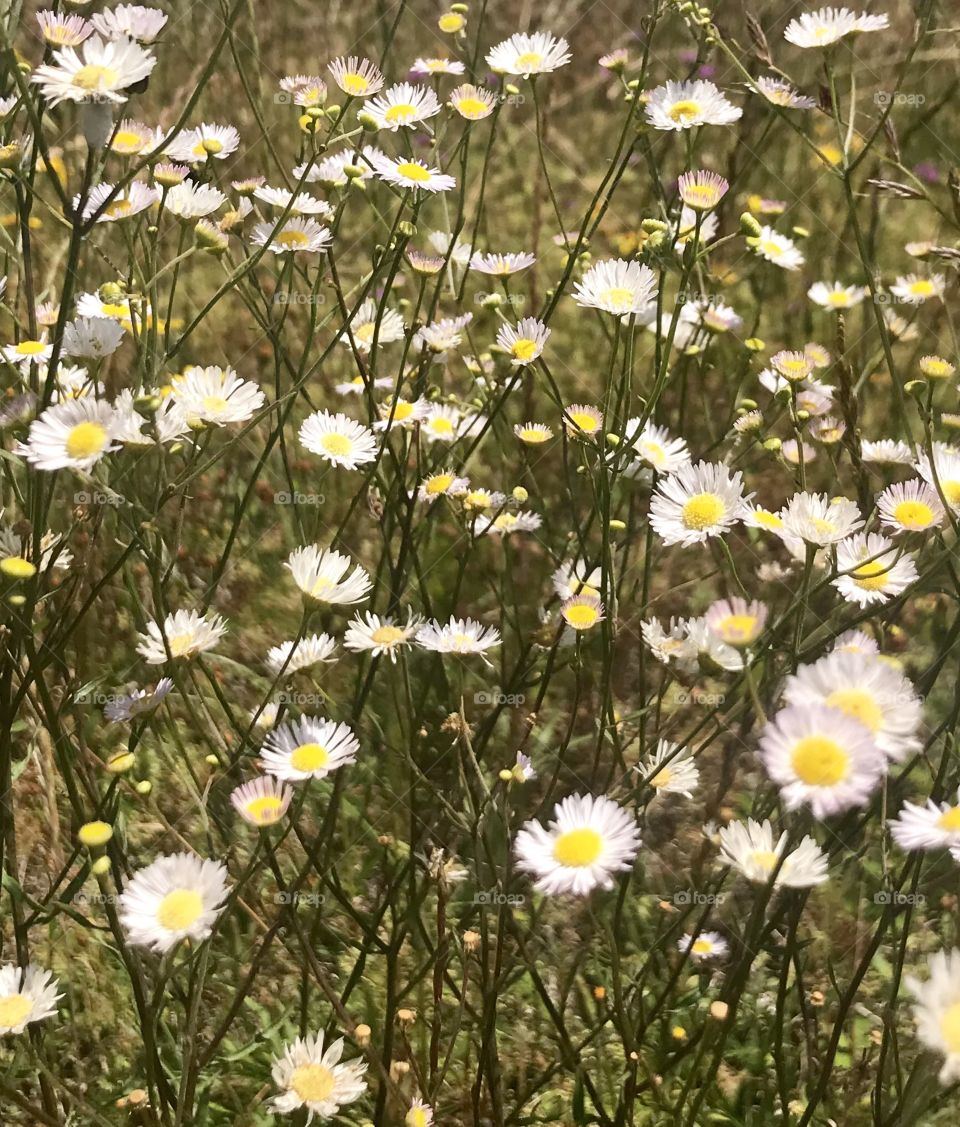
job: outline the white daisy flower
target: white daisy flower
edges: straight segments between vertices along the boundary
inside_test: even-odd
[[[474,252],[471,256],[469,262],[470,269],[492,276],[505,277],[528,268],[536,262],[536,256],[530,252],[486,253]]]
[[[669,664],[673,659],[685,664],[697,659],[697,647],[688,639],[687,628],[688,622],[684,619],[670,619],[666,631],[658,620],[648,620],[641,623],[641,635],[644,642],[650,649],[654,657],[663,664]]]
[[[603,425],[603,415],[601,411],[589,404],[576,403],[564,408],[563,420],[566,429],[572,436],[580,438],[589,438],[599,433]]]
[[[826,309],[841,310],[850,309],[861,303],[868,293],[864,287],[853,285],[845,285],[838,281],[831,283],[821,281],[813,284],[808,291],[808,297],[816,304]]]
[[[327,66],[337,85],[342,91],[352,97],[367,98],[377,93],[384,86],[384,77],[378,68],[370,61],[356,56],[336,58]]]
[[[653,271],[647,265],[621,259],[601,261],[592,266],[575,286],[573,296],[578,305],[595,308],[626,318],[646,314],[655,299],[657,284]]]
[[[635,769],[644,779],[645,784],[651,786],[660,794],[680,794],[691,799],[699,780],[699,771],[689,750],[667,740],[659,740],[655,753],[645,758]]]
[[[227,870],[222,863],[185,852],[159,858],[145,868],[138,870],[120,895],[120,921],[126,933],[128,942],[136,946],[145,946],[159,953],[165,953],[184,940],[200,942],[209,937],[228,897]]]
[[[173,187],[167,193],[164,203],[165,208],[178,217],[187,220],[208,216],[220,208],[227,200],[227,196],[217,188],[211,185],[184,182]]]
[[[898,817],[890,821],[889,828],[894,840],[899,847],[907,851],[923,850],[930,851],[948,848],[952,851],[960,848],[960,791],[955,803],[937,803],[929,798],[924,806],[906,801]]]
[[[567,600],[577,595],[599,596],[602,580],[602,570],[598,567],[592,567],[585,562],[569,561],[561,565],[552,575],[552,584],[555,592],[563,600]]]
[[[124,331],[122,326],[110,318],[96,317],[89,318],[80,316],[65,324],[62,347],[62,355],[70,357],[100,359],[113,353],[119,348],[124,336]]]
[[[879,647],[874,639],[862,631],[853,629],[845,632],[838,637],[831,648],[831,652],[844,652],[868,654],[879,654]]]
[[[831,499],[825,494],[798,493],[793,496],[779,514],[784,532],[808,543],[820,546],[836,543],[862,528],[864,523],[860,511],[855,502],[843,497]]]
[[[432,1108],[421,1098],[417,1097],[412,1101],[411,1105],[404,1118],[404,1127],[433,1127],[434,1115]]]
[[[496,73],[528,78],[532,75],[550,73],[571,61],[568,42],[547,32],[537,32],[532,34],[517,33],[493,47],[486,56],[487,65]]]
[[[725,465],[700,462],[682,466],[674,473],[660,480],[650,503],[649,524],[666,544],[690,545],[724,533],[745,516],[747,499],[744,495],[741,472],[731,473]]]
[[[443,74],[461,75],[465,74],[465,65],[458,60],[441,57],[424,58],[419,56],[410,68],[412,74],[425,77]]]
[[[240,141],[239,133],[234,126],[203,122],[200,126],[184,132],[166,147],[166,154],[173,160],[193,164],[204,162],[211,158],[223,161],[237,151]]]
[[[505,511],[494,516],[489,514],[483,514],[478,517],[475,523],[475,535],[506,535],[519,532],[529,532],[537,530],[542,524],[542,517],[538,514],[526,511],[513,512]]]
[[[597,594],[580,593],[567,598],[560,607],[560,614],[567,626],[578,633],[590,630],[605,618],[604,606]]]
[[[763,603],[755,600],[750,602],[740,597],[733,597],[715,602],[708,608],[705,618],[708,628],[726,644],[737,648],[751,645],[762,633],[767,616],[767,608]]]
[[[766,884],[779,864],[787,845],[787,834],[783,833],[774,844],[772,824],[767,819],[761,824],[749,818],[746,824],[734,821],[719,830],[720,862],[733,867],[754,883]],[[780,867],[774,882],[774,887],[811,887],[828,879],[827,858],[811,837],[806,836],[788,854]]]
[[[62,996],[57,990],[59,983],[49,971],[32,964],[22,968],[9,964],[0,967],[0,1036],[22,1034],[27,1026],[57,1014],[57,1003]]]
[[[696,212],[713,210],[729,189],[729,182],[720,175],[707,170],[693,170],[683,173],[678,179],[678,191],[683,204]]]
[[[524,424],[515,424],[514,429],[514,434],[520,441],[527,445],[541,445],[553,439],[553,432],[549,426],[531,421]]]
[[[883,439],[875,441],[863,440],[861,444],[861,454],[864,461],[881,464],[900,464],[913,467],[916,463],[916,458],[912,449],[906,442],[896,440]]]
[[[402,127],[415,128],[417,124],[434,116],[441,112],[441,105],[431,87],[403,82],[390,88],[381,95],[370,100],[364,107],[365,111],[374,117],[379,128],[396,131]]]
[[[543,322],[536,318],[524,318],[514,326],[504,323],[497,334],[496,343],[505,352],[509,354],[512,366],[523,366],[534,362],[542,353],[546,342],[550,334],[550,330]]]
[[[421,421],[421,435],[429,444],[436,441],[447,442],[452,442],[458,437],[461,420],[461,412],[452,405],[434,403],[429,405]]]
[[[842,8],[825,7],[811,13],[805,13],[790,22],[785,29],[784,38],[790,43],[801,48],[824,48],[859,30],[877,30],[888,25],[886,16],[872,18],[882,22],[861,24],[862,17],[858,17],[848,9]]]
[[[16,452],[38,469],[48,471],[69,468],[87,472],[103,457],[119,448],[115,440],[117,421],[114,409],[105,401],[83,396],[48,407],[30,426],[26,442],[18,445]]]
[[[743,318],[738,315],[735,310],[721,302],[711,299],[697,301],[692,304],[704,328],[713,333],[736,332],[743,327]]]
[[[94,25],[79,15],[66,15],[50,10],[41,10],[35,14],[45,43],[54,47],[74,47],[85,41],[95,30]]]
[[[756,89],[768,102],[784,108],[815,109],[817,105],[816,99],[803,95],[796,91],[788,81],[775,76],[762,76],[756,79]]]
[[[272,777],[263,777],[248,782],[234,789],[230,796],[231,802],[244,821],[261,828],[277,824],[285,816],[293,796],[292,790]]]
[[[144,211],[155,204],[161,198],[158,190],[140,181],[133,181],[119,191],[111,184],[101,183],[91,190],[86,200],[82,216],[85,221],[99,212],[96,222],[101,223],[113,222],[131,217]],[[78,210],[80,203],[80,197],[76,196],[73,200],[74,211]]]
[[[384,617],[368,612],[358,615],[349,625],[344,637],[344,646],[353,652],[370,652],[373,656],[384,655],[389,656],[391,662],[395,662],[398,653],[403,649],[412,645],[417,631],[420,625],[420,618],[408,612],[407,622],[403,624],[390,617]]]
[[[327,94],[327,85],[320,76],[299,74],[281,78],[279,85],[282,90],[292,96],[295,105],[306,107],[322,106],[326,100]]]
[[[286,1047],[282,1055],[274,1060],[272,1067],[272,1078],[281,1092],[270,1101],[272,1109],[276,1114],[289,1115],[300,1109],[306,1109],[308,1124],[316,1116],[323,1121],[337,1115],[341,1108],[356,1101],[366,1089],[366,1084],[362,1077],[367,1067],[366,1063],[359,1061],[340,1063],[344,1045],[343,1039],[335,1041],[324,1051],[324,1034],[319,1032],[304,1038],[298,1038]]]
[[[641,418],[635,417],[628,420],[625,429],[624,440],[639,464],[649,466],[659,474],[671,474],[691,462],[690,454],[685,441],[681,438],[673,438],[665,427],[658,426],[649,419],[641,425]]]
[[[332,605],[349,605],[363,600],[374,585],[365,570],[358,564],[350,571],[353,562],[350,557],[331,549],[323,549],[316,545],[307,545],[293,551],[284,565],[290,571],[297,586],[309,599]]]
[[[334,385],[335,391],[341,395],[362,395],[365,391],[367,385],[362,374],[358,374],[350,381]],[[373,388],[378,389],[392,388],[396,385],[391,377],[379,377],[372,381]]]
[[[393,309],[379,307],[373,299],[366,299],[351,319],[349,335],[345,334],[341,339],[341,343],[350,347],[351,337],[358,351],[365,353],[371,351],[375,338],[378,345],[390,343],[404,338],[405,326],[402,316]]]
[[[162,624],[154,620],[147,624],[146,633],[138,635],[140,640],[136,650],[149,664],[161,664],[170,659],[190,658],[215,648],[228,628],[220,615],[202,615],[195,611],[179,610],[166,616]]]
[[[922,702],[904,674],[874,653],[836,650],[811,665],[802,666],[786,680],[783,691],[786,702],[799,708],[819,704],[836,709],[860,723],[869,730],[880,749],[892,760],[901,761],[921,747],[918,732],[922,719]]]
[[[94,100],[122,103],[127,100],[126,90],[147,78],[156,64],[156,58],[133,41],[125,38],[111,41],[94,34],[82,44],[79,53],[72,46],[53,51],[53,63],[39,66],[30,80],[39,85],[44,97],[50,105],[56,105],[66,100],[82,103]]]
[[[190,366],[172,381],[172,397],[191,426],[202,424],[220,426],[242,422],[251,418],[264,404],[265,396],[257,386],[240,378],[232,368]]]
[[[473,314],[469,312],[453,318],[445,318],[439,321],[424,326],[420,328],[414,338],[415,343],[422,349],[427,349],[439,355],[454,349],[462,343],[462,330],[473,320]]]
[[[111,722],[127,722],[136,717],[155,710],[174,687],[172,678],[164,677],[159,680],[154,689],[137,689],[126,695],[113,698],[104,706],[104,718]]]
[[[305,717],[274,729],[266,738],[259,754],[264,771],[282,781],[298,782],[323,778],[343,765],[354,762],[360,745],[349,726],[322,718]]]
[[[516,836],[513,849],[518,869],[536,875],[535,889],[552,895],[567,893],[583,896],[596,887],[611,889],[616,873],[629,871],[641,844],[638,826],[633,815],[604,796],[583,795],[568,797],[555,806],[553,819],[546,829],[536,821],[528,821]]]
[[[353,470],[376,459],[378,443],[373,431],[342,413],[330,413],[324,409],[308,417],[300,427],[299,436],[302,445],[331,464]]]
[[[53,348],[51,343],[42,339],[38,340],[26,338],[12,344],[4,346],[2,350],[4,357],[8,363],[25,367],[33,363],[39,363],[46,364],[52,356]]]
[[[925,452],[921,454],[917,463],[917,471],[924,480],[934,488],[952,510],[960,512],[960,451],[943,443],[934,443],[932,460]]]
[[[828,817],[848,809],[865,805],[885,771],[886,757],[870,729],[841,709],[813,703],[788,705],[766,724],[760,737],[759,754],[768,775],[780,788],[781,798],[788,811],[808,804],[816,818]]]
[[[487,89],[470,84],[464,84],[455,88],[450,94],[448,99],[449,103],[460,116],[469,121],[481,120],[491,115],[496,105],[497,95]]]
[[[121,39],[125,37],[148,45],[157,38],[167,22],[168,16],[158,8],[124,3],[91,16],[91,22],[97,32],[107,39],[114,40]]]
[[[395,428],[410,429],[426,415],[428,408],[427,402],[422,399],[411,401],[401,398],[395,398],[377,405],[379,420],[373,424],[376,431],[386,431]]]
[[[737,648],[723,640],[709,625],[705,615],[686,620],[684,631],[693,656],[703,665],[718,667],[729,672],[738,671],[744,667],[744,658]]]
[[[712,931],[701,931],[695,936],[691,933],[685,933],[677,943],[677,948],[683,954],[688,955],[691,961],[696,964],[725,957],[729,949],[727,942],[719,933]]]
[[[788,271],[798,270],[805,263],[805,258],[792,239],[780,234],[769,226],[763,225],[760,235],[749,243],[760,257]]]
[[[931,956],[928,963],[930,975],[924,983],[911,976],[906,976],[904,982],[917,1000],[913,1010],[919,1040],[929,1049],[944,1058],[939,1074],[940,1083],[946,1085],[960,1080],[960,950],[954,949],[949,951],[940,951]]]
[[[262,185],[254,189],[253,196],[260,201],[274,207],[288,211],[293,216],[303,215],[329,217],[333,215],[334,210],[329,203],[305,192],[296,194],[284,188]]]
[[[443,259],[460,266],[468,266],[474,252],[472,247],[444,231],[432,231],[428,236],[428,240],[433,250]]]
[[[892,541],[878,534],[870,533],[856,535],[838,544],[836,566],[839,574],[832,584],[846,600],[863,606],[888,600],[899,595],[918,580],[918,572],[911,556],[900,551]]]
[[[303,164],[294,167],[292,172],[297,181],[304,180],[308,183],[321,182],[330,186],[341,188],[347,184],[349,179],[345,170],[349,168],[353,177],[359,180],[367,180],[373,177],[375,173],[372,163],[375,157],[385,157],[381,149],[365,144],[359,151],[348,149],[329,155],[311,165]]]
[[[655,129],[673,131],[689,129],[706,124],[728,125],[740,119],[743,110],[731,104],[713,82],[698,79],[691,81],[669,81],[651,91],[648,96],[646,106],[646,119]]]
[[[276,677],[283,670],[285,675],[290,675],[319,663],[328,663],[337,659],[332,656],[336,648],[336,640],[325,632],[304,637],[297,640],[286,641],[270,649],[266,657],[266,665]]]
[[[443,624],[433,619],[419,626],[415,641],[423,648],[434,652],[467,654],[482,653],[501,644],[500,632],[496,628],[485,626],[469,618],[463,619],[455,617]]]
[[[906,482],[892,484],[880,493],[876,500],[878,514],[881,522],[895,533],[925,531],[940,526],[946,515],[944,507],[936,491],[924,481],[914,479]]]
[[[469,480],[464,477],[459,477],[453,470],[439,470],[429,475],[422,480],[418,488],[418,499],[424,502],[431,503],[441,496],[451,496],[455,497],[464,495],[469,490]]]
[[[330,230],[308,217],[295,216],[284,220],[279,227],[274,222],[262,222],[255,225],[251,234],[251,241],[254,245],[265,246],[275,254],[301,253],[314,254],[324,251],[332,245],[332,236]]]
[[[379,179],[403,188],[414,189],[429,193],[449,191],[456,187],[456,178],[431,167],[423,161],[413,158],[405,158],[397,159],[382,155],[371,157],[371,162]]]
[[[920,304],[928,300],[935,298],[942,300],[946,285],[945,275],[937,274],[927,277],[911,273],[904,276],[898,276],[894,285],[890,287],[891,292],[902,301],[911,304]]]

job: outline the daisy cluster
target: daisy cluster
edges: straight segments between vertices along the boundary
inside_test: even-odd
[[[459,2],[415,20],[404,7],[372,37],[347,32],[351,13],[330,15],[329,54],[307,53],[301,12],[278,12],[290,42],[244,23],[252,13],[75,1],[28,14],[0,94],[0,235],[3,239],[0,572],[3,939],[15,960],[0,966],[0,1036],[21,1037],[0,1092],[33,1122],[104,1122],[114,1106],[155,1127],[267,1112],[299,1123],[630,1122],[779,1122],[943,1122],[960,1068],[960,969],[954,884],[960,859],[958,704],[960,457],[954,324],[960,215],[958,177],[919,161],[940,108],[910,123],[914,54],[950,31],[937,14],[824,7],[728,30],[709,6],[667,0],[599,59],[554,28],[517,29]],[[90,965],[127,1004],[109,1074],[85,1087],[55,1074],[52,1049],[87,1043]],[[922,1083],[925,1051],[934,1057],[942,1088]]]

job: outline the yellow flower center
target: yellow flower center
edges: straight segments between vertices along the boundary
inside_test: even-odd
[[[425,1111],[421,1108],[417,1107],[413,1107],[407,1113],[404,1123],[405,1127],[428,1127],[429,1122]]]
[[[829,304],[835,308],[846,308],[850,303],[850,296],[845,290],[831,292],[828,296]]]
[[[417,163],[408,161],[400,162],[396,167],[397,173],[404,178],[418,182],[426,182],[430,180],[430,174],[428,170]]]
[[[859,721],[872,732],[878,732],[883,723],[883,713],[872,694],[864,690],[856,689],[837,689],[826,698],[826,704],[839,709],[847,715]]]
[[[466,505],[471,508],[483,509],[491,506],[492,502],[491,496],[487,491],[481,490],[467,492],[464,500]]]
[[[106,429],[99,423],[91,421],[84,421],[72,427],[66,439],[65,446],[67,454],[72,458],[80,459],[90,457],[101,452],[107,444],[108,438]]]
[[[689,120],[695,118],[701,111],[700,104],[693,100],[683,100],[673,104],[668,111],[668,115],[672,121],[678,124],[684,124]]]
[[[758,866],[768,872],[772,872],[779,859],[777,854],[772,851],[756,850],[751,853],[751,861]]]
[[[672,779],[672,773],[670,767],[664,767],[655,774],[650,780],[650,785],[659,789],[669,785]]]
[[[596,417],[590,413],[586,412],[568,412],[568,416],[571,420],[579,429],[588,433],[592,433],[599,427],[599,423]]]
[[[74,75],[72,80],[73,84],[83,90],[92,92],[106,88],[111,88],[116,85],[119,75],[115,69],[101,65],[89,64],[80,68]]]
[[[181,931],[190,928],[197,920],[203,912],[203,902],[200,893],[192,889],[178,889],[167,894],[161,901],[157,910],[157,921],[162,928],[172,931]]]
[[[321,1103],[329,1099],[335,1089],[335,1078],[333,1072],[328,1068],[320,1064],[306,1064],[295,1069],[290,1080],[290,1086],[299,1098],[306,1103]]]
[[[516,69],[523,71],[532,71],[541,67],[543,62],[542,55],[536,52],[528,52],[519,56],[516,60]]]
[[[772,529],[781,529],[783,526],[783,520],[776,514],[764,509],[759,509],[754,512],[754,519],[757,524],[762,527]]]
[[[931,296],[934,292],[934,286],[932,282],[926,279],[921,279],[910,284],[909,291],[913,296]]]
[[[385,121],[390,124],[399,123],[404,123],[411,120],[415,117],[417,111],[414,105],[407,103],[401,103],[390,107],[384,115]]]
[[[546,442],[550,437],[549,433],[532,427],[530,428],[523,428],[520,433],[521,440],[530,444],[538,444]]]
[[[330,433],[324,435],[321,439],[321,445],[326,452],[332,455],[343,457],[349,455],[352,449],[352,444],[350,438],[338,433]]]
[[[225,410],[228,405],[228,401],[225,397],[221,396],[210,395],[203,398],[202,402],[205,411],[210,414],[217,414]]]
[[[428,424],[428,428],[432,433],[448,435],[454,433],[454,428],[449,419],[441,417],[431,420]]]
[[[486,103],[479,99],[470,97],[463,97],[456,102],[456,107],[461,114],[468,118],[483,116],[487,112],[489,108]]]
[[[393,421],[402,421],[407,419],[412,415],[414,408],[412,403],[400,400],[393,406],[392,413],[392,417]]]
[[[363,75],[356,73],[347,73],[342,76],[341,85],[345,92],[353,96],[361,96],[366,93],[369,88],[369,82]]]
[[[276,237],[276,242],[280,245],[291,250],[295,250],[308,245],[309,239],[306,233],[300,230],[287,230],[279,233]]]
[[[33,340],[24,340],[17,343],[15,347],[16,354],[25,356],[41,354],[47,346],[44,342]]]
[[[566,609],[563,613],[564,618],[571,627],[576,630],[587,630],[596,624],[599,618],[599,613],[596,607],[588,604],[576,604]]]
[[[427,480],[425,487],[426,492],[430,495],[438,495],[444,493],[452,484],[454,480],[453,475],[449,474],[438,474]]]
[[[529,361],[533,359],[536,353],[537,345],[536,341],[528,338],[520,338],[514,342],[511,348],[511,355],[516,360],[525,361]]]
[[[271,825],[277,822],[282,817],[283,809],[283,802],[280,798],[270,795],[266,795],[251,800],[245,807],[246,813],[257,825]]]
[[[139,149],[143,143],[143,138],[137,132],[121,130],[114,135],[112,146],[115,150],[135,149]]]
[[[611,286],[604,289],[599,295],[600,301],[604,304],[616,310],[627,310],[632,306],[634,295],[633,291],[626,287]]]
[[[768,257],[777,258],[783,253],[783,249],[779,243],[772,240],[769,239],[761,241],[760,248]]]
[[[372,632],[371,638],[376,644],[384,646],[392,646],[404,638],[404,631],[396,626],[386,625],[378,628]]]
[[[949,1054],[960,1053],[960,1002],[956,1002],[946,1009],[941,1019],[941,1032],[945,1046]]]
[[[923,502],[908,499],[897,504],[893,511],[894,520],[905,529],[916,530],[922,530],[928,528],[934,521],[934,513],[930,506]]]
[[[290,758],[291,765],[298,771],[310,773],[319,770],[325,767],[329,761],[329,753],[325,747],[316,743],[306,743],[299,746],[292,751]]]
[[[33,1002],[29,997],[21,994],[13,994],[0,998],[0,1030],[7,1030],[16,1028],[25,1022],[33,1010]]]
[[[731,644],[746,643],[755,637],[758,619],[755,615],[747,614],[734,614],[726,617],[717,624],[717,632],[724,641]]]
[[[708,940],[700,938],[695,941],[691,949],[694,954],[704,955],[710,953],[713,948],[713,944]]]
[[[168,639],[168,646],[173,657],[178,657],[183,656],[190,652],[194,644],[194,636],[191,632],[186,632]]]
[[[814,735],[803,738],[796,743],[791,754],[791,763],[794,771],[800,780],[810,786],[830,787],[840,782],[847,776],[849,761],[849,757],[838,743],[826,737]]]
[[[682,509],[681,519],[684,526],[689,529],[699,531],[703,530],[716,524],[723,516],[725,512],[725,507],[722,501],[716,495],[709,493],[700,493],[687,500]]]
[[[953,507],[960,506],[960,480],[953,480],[949,481],[941,481],[940,484],[943,495],[949,504]]]
[[[563,833],[555,841],[553,852],[555,860],[560,864],[567,867],[587,867],[596,862],[602,852],[603,842],[601,835],[594,829],[585,827]]]
[[[950,808],[942,813],[937,821],[937,827],[950,832],[960,832],[960,806]]]
[[[890,570],[888,565],[878,560],[866,563],[851,573],[857,586],[867,591],[883,591],[887,584]]]
[[[131,211],[132,205],[130,201],[126,199],[117,199],[109,204],[104,214],[114,218],[125,216]]]

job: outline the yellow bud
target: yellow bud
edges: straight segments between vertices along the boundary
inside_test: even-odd
[[[0,572],[10,578],[19,580],[28,579],[36,574],[37,568],[30,561],[18,556],[11,556],[0,560]]]
[[[96,820],[84,824],[80,828],[77,836],[81,844],[88,848],[103,846],[109,842],[113,835],[113,828],[108,822]]]

